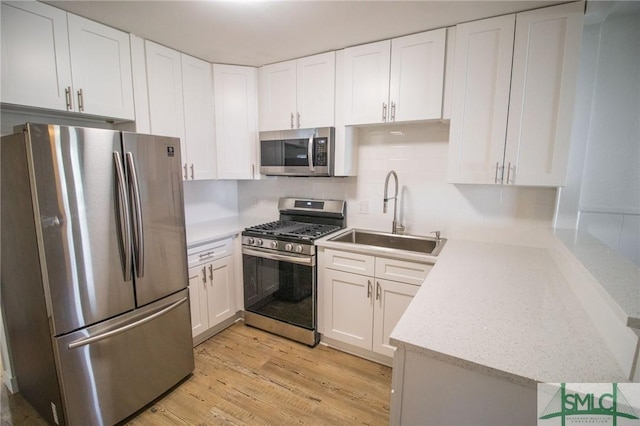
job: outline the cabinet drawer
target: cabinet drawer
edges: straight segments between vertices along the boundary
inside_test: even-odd
[[[202,263],[218,259],[231,255],[233,246],[232,239],[225,239],[223,240],[216,241],[192,248],[188,250],[188,266],[192,267]]]
[[[331,269],[364,275],[373,276],[374,274],[375,257],[371,256],[343,251],[338,251],[327,249],[325,252],[325,267]]]
[[[375,263],[375,276],[378,278],[407,283],[418,285],[421,285],[424,280],[433,266],[432,264],[424,264],[377,257]]]

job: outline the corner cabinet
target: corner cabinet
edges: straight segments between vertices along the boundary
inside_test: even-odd
[[[134,120],[134,106],[129,34],[38,2],[2,2],[1,8],[2,68],[2,103],[28,107],[42,108],[124,120]]]
[[[284,130],[299,128],[326,127],[334,126],[335,80],[335,52],[328,52],[299,59],[263,66],[259,71],[260,131]]]
[[[150,127],[153,134],[180,138],[184,180],[214,179],[216,175],[215,164],[215,144],[213,98],[213,86],[211,74],[211,64],[173,50],[147,40],[145,40],[145,49]]]
[[[217,326],[224,325],[226,321],[234,319],[238,308],[236,298],[235,264],[233,255],[233,244],[231,238],[214,242],[189,250],[189,286],[192,332],[195,346],[218,331]]]
[[[563,186],[565,181],[582,30],[584,3],[579,2],[457,25],[456,30],[455,67],[449,153],[448,178],[449,183],[507,184],[538,186]]]
[[[391,122],[402,122],[435,119],[442,119],[442,109],[444,74],[446,29],[435,30],[384,41],[344,49],[344,112],[346,125],[358,125]]]
[[[252,67],[213,64],[213,71],[215,110],[215,132],[216,136],[218,179],[253,179],[259,176],[257,164],[258,137],[257,120],[257,69]]]
[[[321,310],[322,335],[337,342],[347,344],[347,351],[351,347],[371,352],[389,358],[393,357],[395,348],[389,344],[389,336],[428,274],[432,265],[330,249],[325,249],[321,252],[322,260],[319,276],[319,291]]]

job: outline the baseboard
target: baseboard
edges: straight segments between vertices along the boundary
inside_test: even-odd
[[[242,312],[238,311],[235,315],[210,328],[204,332],[198,335],[193,338],[193,346],[195,347],[234,324],[238,321],[242,319]]]
[[[376,353],[372,351],[353,346],[322,335],[321,338],[320,344],[333,348],[340,351],[345,352],[358,357],[390,367],[393,367],[393,358]]]

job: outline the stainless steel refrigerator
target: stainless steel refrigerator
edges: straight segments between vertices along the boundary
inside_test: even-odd
[[[99,129],[33,124],[26,124],[21,132],[1,138],[1,299],[11,358],[20,392],[50,424],[90,425],[114,424],[129,416],[190,375],[194,367],[190,319],[180,151],[179,139]]]

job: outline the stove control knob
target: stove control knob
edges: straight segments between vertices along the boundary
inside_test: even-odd
[[[298,253],[302,253],[303,251],[303,246],[298,244],[297,246],[296,244],[295,251]]]
[[[286,252],[287,251],[292,251],[293,249],[293,247],[291,243],[287,243],[284,248]]]
[[[256,244],[258,246],[262,246],[263,244],[263,240],[261,239],[257,239]]]
[[[255,243],[255,239],[251,237],[250,236],[247,240],[247,242],[249,245],[253,245]]]
[[[273,249],[277,249],[278,247],[278,243],[277,241],[273,241],[270,243],[270,247]]]

